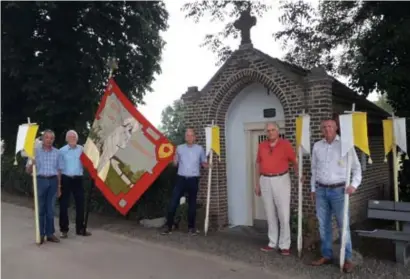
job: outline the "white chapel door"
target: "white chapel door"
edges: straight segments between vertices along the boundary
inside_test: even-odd
[[[252,160],[251,167],[252,179],[251,188],[253,195],[253,209],[252,207],[253,215],[253,224],[258,223],[261,221],[266,221],[266,216],[263,202],[262,197],[255,195],[254,190],[254,184],[256,180],[255,165],[257,154],[259,143],[267,139],[265,131],[261,130],[262,131],[252,131],[251,136],[251,147],[252,157],[251,155]]]

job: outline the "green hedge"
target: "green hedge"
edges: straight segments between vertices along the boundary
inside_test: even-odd
[[[151,186],[143,195],[129,212],[127,218],[137,219],[138,220],[146,218],[155,218],[164,216],[166,212],[170,199],[176,176],[176,168],[170,164],[161,174]],[[18,165],[14,167],[14,157],[6,156],[2,156],[1,161],[2,165],[1,170],[1,184],[2,190],[15,194],[27,196],[32,196],[32,177],[25,173],[25,164],[24,159],[18,159]],[[106,200],[98,189],[94,188],[90,205],[90,211],[94,212],[103,213],[109,215],[120,215]],[[84,179],[84,184],[86,195],[89,193],[90,186],[92,186],[90,177],[87,174]]]

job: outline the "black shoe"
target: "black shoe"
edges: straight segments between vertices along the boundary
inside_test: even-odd
[[[68,238],[68,233],[66,232],[61,232],[60,237],[61,239],[65,239]]]
[[[170,228],[166,228],[161,234],[162,235],[167,235],[172,234],[172,230]]]
[[[76,234],[80,236],[90,236],[92,235],[91,232],[90,232],[86,230],[80,230],[79,232],[78,230]]]
[[[41,236],[40,239],[40,243],[36,244],[38,245],[40,245],[44,244],[45,240],[45,236]]]
[[[194,236],[198,235],[199,231],[193,228],[192,228],[188,230],[189,235]]]

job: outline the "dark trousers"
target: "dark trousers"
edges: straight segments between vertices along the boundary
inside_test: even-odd
[[[184,177],[178,175],[177,177],[176,184],[174,188],[168,212],[167,219],[167,225],[171,230],[174,223],[174,217],[177,209],[180,203],[180,200],[184,193],[188,193],[188,229],[195,229],[196,209],[196,204],[198,188],[199,181],[199,177]]]
[[[75,203],[76,213],[76,232],[81,233],[84,227],[84,189],[82,183],[82,176],[76,176],[72,177],[64,175],[62,175],[62,185],[60,201],[60,210],[59,223],[61,232],[66,233],[69,231],[69,225],[68,210],[70,199],[71,192],[73,194]]]

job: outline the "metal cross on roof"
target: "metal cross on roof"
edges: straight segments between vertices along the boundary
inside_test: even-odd
[[[250,5],[246,10],[242,11],[239,18],[234,22],[234,27],[240,31],[241,33],[241,45],[246,44],[251,44],[250,31],[251,28],[256,25],[256,21],[257,21],[255,16],[251,16],[250,9]]]

